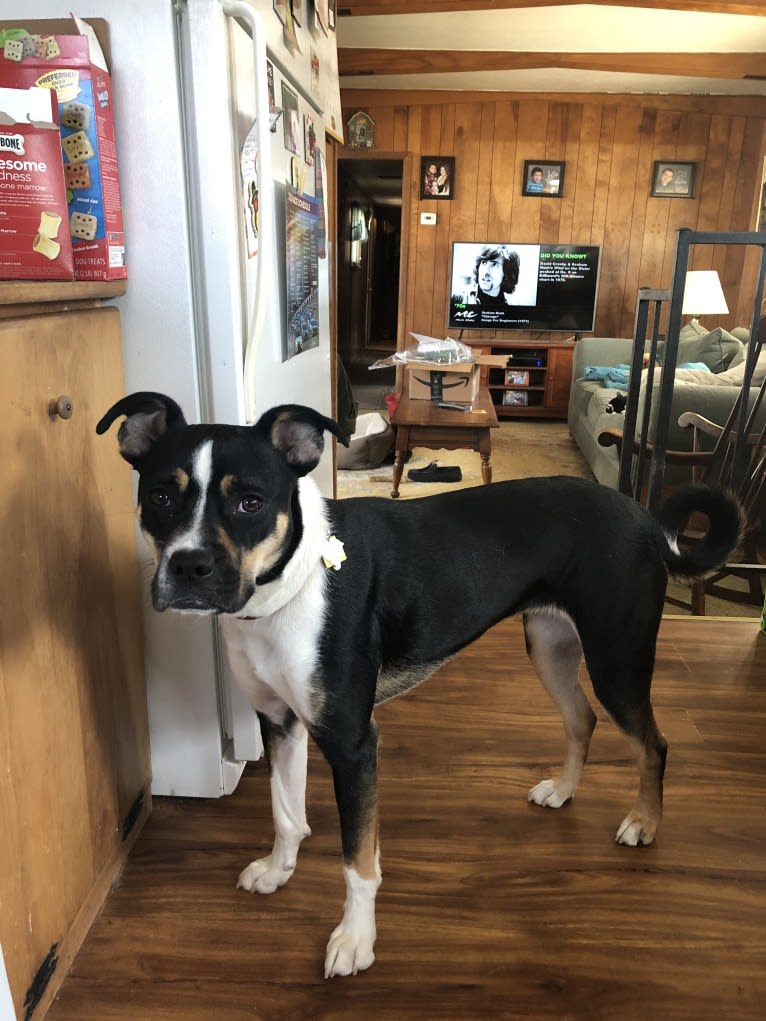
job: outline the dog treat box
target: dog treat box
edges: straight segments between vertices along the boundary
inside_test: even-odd
[[[0,88],[0,279],[72,280],[73,276],[73,257],[68,228],[68,213],[58,126],[56,96],[48,89],[34,88],[27,89]]]
[[[93,28],[74,16],[72,21],[61,20],[0,23],[0,87],[22,88],[41,87],[55,92],[61,133],[59,155],[66,187],[66,230],[71,238],[75,280],[105,280],[125,278],[127,274],[112,103],[112,85],[101,46]]]

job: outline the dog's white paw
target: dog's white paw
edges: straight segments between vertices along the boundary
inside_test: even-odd
[[[325,962],[325,977],[353,975],[370,967],[374,961],[375,957],[373,950],[375,939],[375,927],[371,931],[357,931],[341,922],[332,933],[327,946]]]
[[[560,808],[573,797],[573,791],[556,778],[550,778],[542,780],[528,792],[528,801],[544,807],[554,808]]]
[[[264,894],[272,893],[286,883],[295,870],[295,862],[289,863],[275,862],[273,854],[265,858],[253,861],[240,873],[237,883],[237,888],[242,888],[252,893],[257,892]]]
[[[632,810],[619,826],[615,839],[616,842],[629,846],[650,845],[654,839],[659,821],[650,819]]]

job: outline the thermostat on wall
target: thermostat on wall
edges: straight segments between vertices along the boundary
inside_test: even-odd
[[[420,223],[423,225],[436,225],[437,221],[437,217],[436,213],[430,212],[422,212],[420,216]]]

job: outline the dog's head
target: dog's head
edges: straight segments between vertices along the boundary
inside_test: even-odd
[[[243,608],[258,586],[278,578],[301,539],[302,527],[297,481],[316,467],[324,447],[325,430],[348,442],[335,422],[304,406],[285,405],[271,409],[253,426],[188,425],[179,406],[170,398],[159,393],[141,392],[123,398],[106,413],[96,427],[102,435],[118,417],[125,416],[118,433],[120,453],[139,473],[138,503],[141,528],[152,547],[157,567],[152,585],[153,605],[159,612],[169,608],[207,613],[237,613]]]

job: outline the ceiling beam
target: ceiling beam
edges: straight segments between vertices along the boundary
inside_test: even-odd
[[[339,17],[488,11],[529,8],[545,8],[575,5],[583,0],[337,0],[336,12]],[[690,12],[735,14],[766,17],[766,3],[762,0],[588,0],[592,5],[650,8]]]
[[[403,74],[418,75],[456,72],[520,70],[535,68],[566,68],[582,70],[650,74],[670,76],[719,78],[731,80],[750,78],[766,78],[766,56],[762,53],[607,53],[451,50],[426,50],[338,48],[338,67],[340,76],[365,75],[374,76]]]
[[[738,116],[766,119],[766,96],[661,94],[653,93],[577,93],[562,92],[543,96],[559,105],[586,105],[595,103],[604,108],[627,107],[650,108],[673,113],[699,113],[705,115],[720,114],[726,117]],[[472,90],[420,90],[404,89],[382,90],[373,86],[369,88],[341,88],[341,103],[348,116],[356,110],[391,108],[406,106],[417,107],[441,106],[453,103],[501,103],[529,101],[531,92]]]

